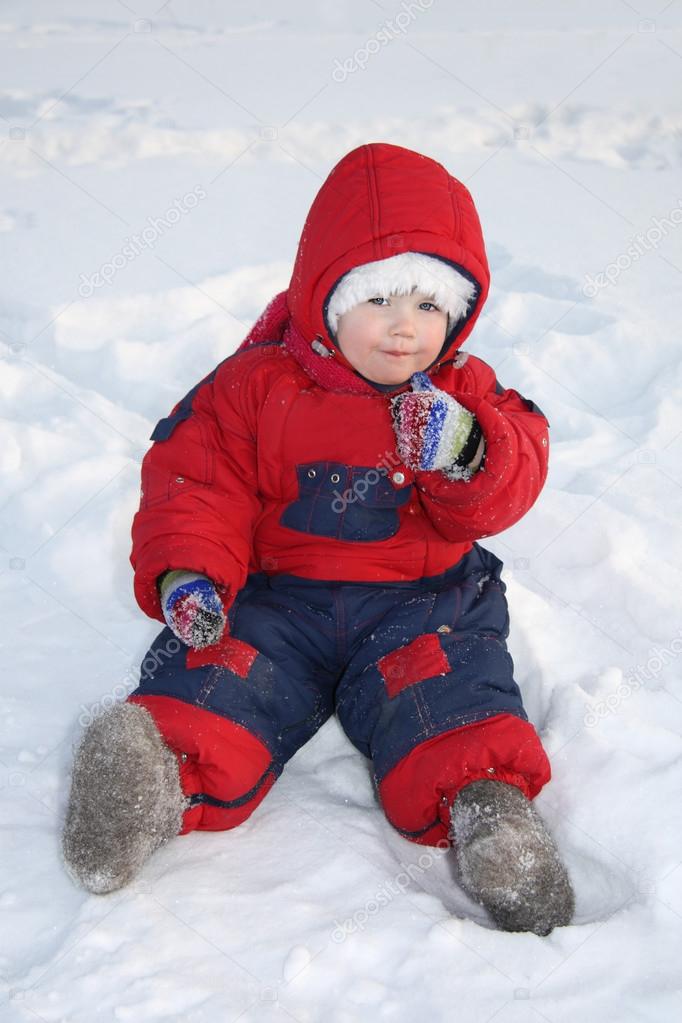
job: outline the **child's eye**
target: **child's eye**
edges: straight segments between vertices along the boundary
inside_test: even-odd
[[[419,303],[419,309],[426,311],[440,311],[440,307],[436,303],[427,300]],[[381,296],[374,296],[367,301],[370,303],[382,307],[389,304],[389,299]]]

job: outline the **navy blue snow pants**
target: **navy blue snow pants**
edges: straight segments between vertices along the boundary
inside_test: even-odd
[[[392,584],[346,583],[260,573],[250,576],[229,610],[229,635],[203,651],[188,650],[165,628],[143,660],[140,685],[129,698],[150,710],[167,744],[178,755],[183,789],[190,801],[182,830],[231,828],[250,815],[279,775],[287,761],[335,711],[348,738],[370,762],[387,819],[406,837],[427,845],[447,840],[449,806],[463,784],[485,777],[515,783],[531,799],[549,778],[549,764],[535,729],[527,721],[506,643],[509,625],[500,560],[477,544],[455,567],[436,577]]]

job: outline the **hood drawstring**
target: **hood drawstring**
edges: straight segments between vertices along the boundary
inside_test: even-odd
[[[321,336],[318,334],[310,344],[311,349],[318,355],[324,358],[330,358],[336,355],[336,350],[333,348],[327,348]]]

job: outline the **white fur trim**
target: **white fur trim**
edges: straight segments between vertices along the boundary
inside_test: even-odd
[[[465,316],[476,291],[474,284],[448,264],[439,259],[419,253],[407,252],[382,260],[371,262],[354,268],[343,277],[332,294],[327,313],[329,324],[333,334],[337,331],[339,317],[357,305],[375,297],[387,298],[391,295],[406,295],[416,290],[432,297],[434,301],[448,316],[450,329],[456,321]]]

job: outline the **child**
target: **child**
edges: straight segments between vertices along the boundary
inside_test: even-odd
[[[352,151],[335,167],[317,195],[303,229],[289,290],[273,299],[240,348],[194,388],[156,427],[142,469],[142,499],[132,527],[135,594],[144,612],[168,624],[144,660],[139,688],[89,727],[77,753],[63,843],[68,870],[91,892],[109,892],[129,882],[156,847],[179,832],[231,829],[252,814],[291,757],[335,711],[351,742],[369,759],[388,821],[407,839],[430,846],[451,842],[462,886],[503,929],[547,934],[573,917],[573,890],[554,844],[530,801],[551,777],[547,756],[525,713],[506,645],[508,618],[500,560],[475,542],[510,527],[531,507],[546,481],[547,422],[536,405],[500,385],[485,362],[458,352],[487,299],[489,274],[478,217],[468,190],[431,159],[390,144],[369,144]]]

